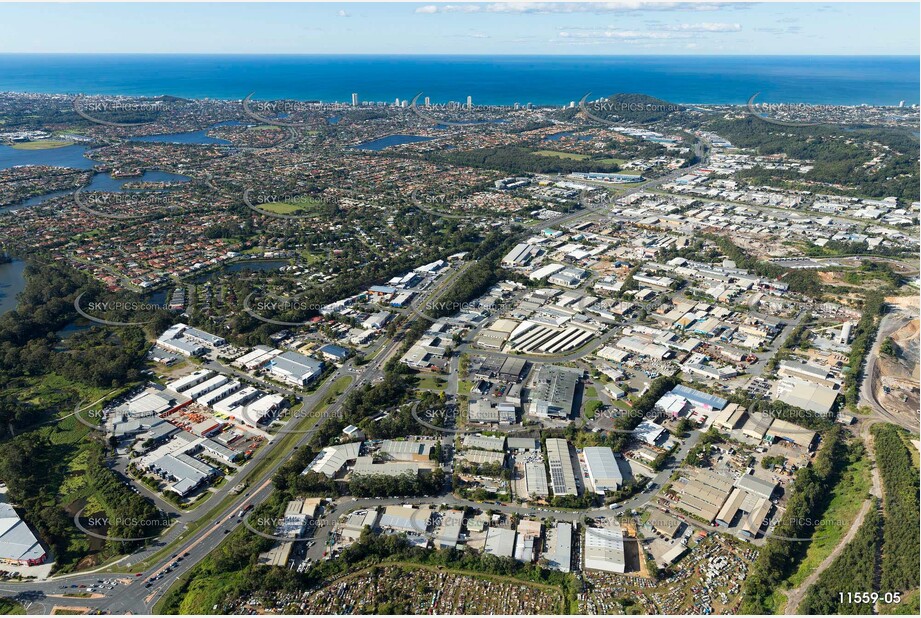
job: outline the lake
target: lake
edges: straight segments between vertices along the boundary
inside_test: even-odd
[[[364,142],[353,147],[355,149],[369,151],[380,151],[388,147],[405,144],[430,141],[435,138],[415,135],[408,135],[396,134]]]
[[[13,260],[12,262],[0,264],[0,315],[4,314],[16,308],[18,302],[16,297],[25,287],[25,281],[24,274],[25,262],[18,260]]]

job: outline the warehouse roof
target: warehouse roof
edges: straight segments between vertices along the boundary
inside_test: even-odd
[[[5,502],[0,502],[0,559],[23,562],[41,559],[46,553],[35,536],[27,525],[19,516],[12,506]]]
[[[623,477],[612,449],[608,447],[586,447],[583,451],[584,460],[588,469],[589,477],[597,493],[603,493],[607,491],[616,491],[623,483]]]
[[[499,557],[513,557],[516,534],[514,530],[504,528],[490,527],[488,531],[484,552]]]
[[[356,459],[360,452],[361,442],[354,442],[346,444],[333,446],[324,448],[314,459],[311,463],[302,473],[310,471],[321,473],[329,477],[334,476],[348,461]]]
[[[770,499],[778,487],[778,483],[759,478],[753,475],[742,475],[736,482],[736,487],[740,488],[744,490],[764,498]]]

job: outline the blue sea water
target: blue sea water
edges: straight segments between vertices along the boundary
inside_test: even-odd
[[[197,98],[241,99],[251,92],[258,99],[282,98],[347,102],[356,91],[362,101],[393,101],[397,98],[410,100],[420,92],[435,102],[460,101],[471,95],[475,104],[568,104],[591,92],[594,98],[620,92],[640,92],[678,103],[744,103],[757,92],[762,102],[895,105],[903,99],[909,104],[919,103],[919,56],[587,56],[583,57],[535,56],[490,57],[476,56],[407,56],[59,55],[1,54],[0,59],[0,91],[126,95],[168,95]]]

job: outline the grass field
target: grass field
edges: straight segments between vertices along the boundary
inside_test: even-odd
[[[444,390],[448,383],[443,379],[439,377],[431,375],[425,375],[420,377],[418,385],[418,389]]]
[[[11,145],[12,148],[19,150],[37,150],[52,149],[70,146],[75,143],[71,141],[61,140],[36,140],[38,141],[22,142],[18,142]]]
[[[313,209],[322,203],[310,197],[305,197],[289,202],[267,203],[258,205],[258,209],[275,214],[307,214]]]
[[[878,605],[880,615],[918,615],[921,604],[921,598],[919,598],[919,590],[915,589],[902,595],[900,603],[894,604],[887,604],[880,602]]]
[[[8,615],[11,614],[26,614],[25,608],[19,603],[4,597],[0,597],[0,614]]]
[[[799,586],[834,549],[850,528],[868,494],[870,487],[870,463],[863,457],[849,463],[842,472],[841,479],[832,490],[832,496],[828,507],[819,519],[821,523],[816,528],[805,556],[796,572],[787,580],[792,587]]]
[[[899,433],[910,454],[913,465],[917,468],[921,468],[921,455],[913,442],[912,442],[909,434],[903,434]]]
[[[590,419],[594,419],[595,416],[598,409],[602,406],[602,402],[596,400],[586,402],[583,414],[586,418]]]

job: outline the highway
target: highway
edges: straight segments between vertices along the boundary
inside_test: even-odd
[[[204,558],[223,540],[226,532],[237,526],[237,513],[250,504],[258,504],[266,500],[272,491],[271,478],[287,458],[279,457],[258,479],[248,484],[249,488],[213,515],[214,505],[222,502],[239,480],[226,484],[198,508],[175,516],[176,523],[156,542],[96,572],[56,576],[45,581],[7,582],[0,583],[0,594],[19,600],[28,607],[28,613],[47,614],[53,606],[91,609],[113,613],[151,613],[154,605],[176,580]],[[337,377],[355,370],[359,374],[298,440],[297,447],[307,444],[326,419],[338,413],[342,404],[353,390],[384,377],[383,367],[402,344],[400,338],[385,341],[373,361],[358,368],[349,360],[315,392],[303,398],[303,411],[312,410],[326,398]],[[64,586],[79,585],[89,586],[113,577],[127,577],[122,573],[130,573],[125,583],[117,585],[113,591],[105,590],[100,598],[78,597],[63,598]],[[468,262],[451,272],[417,300],[420,304],[443,293],[473,262]],[[246,473],[271,454],[282,436],[278,436],[258,452],[242,472]],[[206,516],[213,521],[190,535],[187,527]],[[154,568],[144,570],[137,565],[156,557]],[[220,365],[213,368],[226,372],[230,370]],[[408,316],[407,326],[416,318]],[[110,572],[120,567],[120,574]],[[75,594],[81,589],[67,589]],[[171,568],[180,556],[181,561]]]
[[[21,602],[30,614],[48,614],[53,607],[86,608],[99,612],[148,614],[171,586],[217,547],[228,532],[237,526],[237,512],[249,505],[263,503],[272,492],[271,478],[287,458],[279,457],[255,480],[249,479],[250,473],[263,459],[276,455],[274,448],[281,439],[280,434],[256,454],[234,481],[219,489],[199,508],[175,515],[176,522],[157,542],[96,571],[50,577],[45,581],[0,582],[0,594]],[[297,439],[298,447],[308,443],[326,419],[336,414],[350,392],[383,377],[383,366],[400,347],[402,339],[388,340],[370,364],[358,367],[350,359],[315,392],[302,398],[304,411],[313,409],[328,396],[337,376],[355,371],[357,376],[322,414],[313,426]],[[406,315],[406,327],[418,318],[432,319],[421,315],[418,306],[435,301],[473,262],[465,262],[414,301]],[[534,514],[533,508],[510,505],[484,505],[446,495],[427,499],[431,503],[492,509],[511,513]],[[62,597],[65,586],[88,586],[113,578],[124,580],[112,590],[102,590],[101,594],[84,597]],[[553,220],[535,222],[526,227],[558,226],[597,214],[610,207],[605,203],[591,209],[584,209]],[[345,501],[338,504],[333,515],[363,506],[412,503],[423,504],[421,500],[388,498],[380,500]],[[569,511],[546,508],[547,514],[563,520],[576,521],[587,515],[611,515],[611,510]],[[622,193],[621,197],[656,186],[677,176],[693,171],[693,167],[674,171],[665,176],[645,182]],[[653,497],[644,492],[625,502],[623,509],[641,508]],[[244,480],[248,488],[214,513],[215,508],[230,496],[231,488]],[[679,463],[700,437],[695,432],[674,458]],[[666,468],[652,480],[661,487],[672,471]],[[215,369],[226,373],[235,371],[213,361]],[[138,566],[151,562],[155,564],[151,569]],[[189,526],[199,524],[196,531],[189,533]],[[541,361],[552,362],[559,359],[547,357]],[[582,350],[574,358],[584,355],[589,350]],[[75,594],[80,588],[67,588]]]

